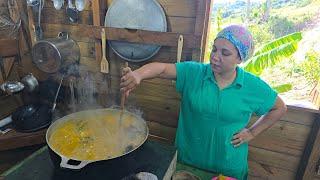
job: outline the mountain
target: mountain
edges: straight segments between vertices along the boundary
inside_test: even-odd
[[[221,9],[223,19],[224,18],[226,18],[232,15],[239,14],[245,14],[246,10],[246,0],[236,0],[231,2],[229,1],[223,0],[225,1],[220,0],[222,1],[214,1],[212,10],[213,16],[215,16],[218,10]],[[304,3],[302,2],[307,0],[272,0],[272,7],[273,9],[277,9],[286,6],[291,5]],[[251,0],[251,9],[258,8],[262,6],[265,1],[266,0]]]

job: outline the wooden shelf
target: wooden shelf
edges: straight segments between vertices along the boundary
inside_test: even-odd
[[[0,151],[18,148],[21,147],[30,146],[45,143],[46,141],[45,139],[46,129],[44,129],[36,132],[28,133],[21,133],[14,130],[12,130],[9,132],[5,134],[0,134]]]
[[[180,35],[183,35],[184,39],[184,43],[183,47],[192,49],[199,50],[201,46],[201,35],[187,34],[178,33],[170,32],[160,32],[140,30],[133,29],[113,28],[101,26],[86,25],[82,24],[80,29],[79,27],[74,25],[64,25],[62,29],[58,29],[61,31],[68,31],[72,30],[71,36],[78,37],[86,37],[96,39],[101,39],[101,29],[104,28],[106,33],[107,40],[113,40],[138,43],[155,44],[165,46],[177,47],[178,40]],[[46,29],[54,28],[48,24],[43,23],[42,26],[46,32]]]

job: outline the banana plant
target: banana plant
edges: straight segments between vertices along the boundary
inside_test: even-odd
[[[245,70],[254,74],[258,76],[263,72],[263,70],[274,65],[290,56],[295,53],[298,47],[299,42],[302,38],[302,34],[301,32],[297,32],[279,38],[268,43],[259,48],[250,59],[245,62],[242,66]],[[280,93],[280,92],[284,92],[288,91],[292,89],[292,85],[290,84],[283,84],[273,88]]]

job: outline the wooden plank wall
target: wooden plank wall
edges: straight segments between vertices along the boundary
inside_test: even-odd
[[[270,129],[258,137],[250,143],[249,163],[250,169],[250,179],[275,179],[290,180],[295,179],[295,175],[309,135],[316,113],[299,109],[289,108],[287,115],[283,118]],[[112,104],[119,104],[119,70],[124,61],[116,55],[109,49],[107,58],[110,62],[111,80],[111,95],[107,96],[104,92],[108,91],[101,87],[105,83],[103,75],[99,71],[99,63],[95,58],[95,43],[100,41],[93,39],[77,36],[75,32],[81,29],[81,24],[93,24],[91,5],[90,3],[84,11],[80,13],[80,22],[74,25],[67,20],[64,9],[59,11],[54,9],[51,1],[46,1],[42,17],[44,34],[45,38],[55,37],[59,31],[68,31],[73,39],[77,41],[81,50],[81,58],[80,62],[81,70],[81,75],[90,74],[95,78],[95,83],[99,92],[99,97],[101,105]],[[180,96],[175,92],[175,85],[170,81],[156,79],[144,81],[130,96],[127,103],[127,108],[138,110],[143,112],[143,116],[147,121],[152,135],[170,143],[174,141],[178,117]],[[168,22],[168,30],[173,32],[190,33],[205,33],[196,28],[196,24],[200,24],[196,17],[200,10],[209,9],[210,1],[205,0],[201,1],[191,0],[158,0],[165,11]],[[160,51],[149,62],[153,61],[166,62],[175,62],[176,56],[176,48],[162,47]],[[34,68],[30,62],[30,58],[24,57],[25,71],[38,72],[34,74],[44,77]],[[197,54],[201,54],[188,49],[183,49],[182,60],[190,59]],[[144,63],[134,64],[129,62],[129,66],[133,69],[140,67]],[[251,123],[255,121],[257,117],[253,117]],[[112,1],[107,1],[109,6]],[[70,24],[74,26],[64,26]]]
[[[285,179],[289,180],[295,178],[304,149],[314,121],[316,117],[316,113],[307,111],[303,111],[300,109],[289,108],[287,114],[278,122],[268,130],[260,135],[250,143],[249,156],[249,163],[251,179]],[[255,122],[257,118],[253,116],[251,123]]]
[[[143,117],[148,120],[150,131],[156,136],[160,136],[166,138],[174,136],[177,122],[179,106],[179,97],[175,90],[175,85],[170,81],[157,79],[143,82],[141,86],[129,97],[127,105],[134,109],[139,109],[144,113]],[[84,11],[80,12],[80,21],[76,24],[70,23],[66,17],[65,10],[55,10],[51,1],[46,1],[43,11],[42,20],[42,26],[45,38],[51,38],[56,36],[59,31],[68,31],[71,37],[79,44],[81,53],[80,67],[82,76],[89,73],[96,79],[97,90],[104,84],[103,80],[104,76],[99,72],[100,62],[95,59],[95,42],[99,42],[98,40],[85,37],[76,36],[78,30],[81,29],[81,24],[93,25],[92,9],[91,4],[88,4]],[[172,32],[189,33],[194,34],[196,22],[196,11],[199,6],[196,0],[158,0],[166,13],[168,25],[168,31]],[[113,102],[103,102],[109,104],[119,104],[119,81],[120,69],[124,61],[113,53],[109,46],[107,59],[109,60],[111,77],[112,81],[111,86],[111,97],[105,97],[106,94],[100,92],[101,96],[99,99],[112,99]],[[152,58],[148,62],[156,61],[161,62],[175,62],[176,56],[176,47],[162,47],[158,53]],[[184,48],[182,56],[183,60],[192,58],[192,50]],[[128,63],[132,70],[144,64]],[[108,1],[109,6],[112,1]],[[200,1],[200,4],[205,2]],[[72,26],[65,26],[67,25],[74,25]],[[170,141],[173,142],[171,137]]]

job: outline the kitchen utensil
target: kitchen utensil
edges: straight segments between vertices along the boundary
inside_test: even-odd
[[[120,105],[121,111],[119,121],[120,127],[122,123],[123,114],[124,112],[125,98],[126,100],[125,92],[122,92],[121,95],[121,101]],[[124,68],[128,67],[128,62],[125,62]]]
[[[53,104],[51,111],[51,112],[55,112],[54,111],[56,107],[56,101],[61,87],[63,80],[64,77],[62,75],[60,82],[60,83],[58,87],[57,92],[56,92]]]
[[[74,6],[72,2],[72,0],[68,0],[68,5],[66,9],[66,13],[69,18],[70,21],[74,23],[76,23],[79,19],[78,11]]]
[[[47,39],[39,41],[33,46],[32,55],[32,60],[39,69],[47,73],[54,73],[60,70],[67,69],[70,65],[78,63],[80,59],[80,49],[78,45],[74,40],[69,37],[68,33],[64,32],[60,32],[56,38]]]
[[[2,134],[5,134],[12,130],[11,128],[8,128],[4,130],[0,130],[1,135]]]
[[[0,121],[0,132],[1,134],[5,134],[12,130],[11,128],[7,128],[3,130],[2,131],[2,127],[6,126],[7,125],[12,122],[12,116],[11,115],[1,120]]]
[[[86,5],[86,0],[75,0],[75,5],[77,10],[80,11],[84,10]]]
[[[103,165],[103,168],[106,169],[114,164],[118,164],[124,161],[128,158],[132,158],[139,148],[146,140],[148,136],[148,128],[146,122],[141,118],[134,114],[127,111],[124,112],[126,119],[130,117],[130,121],[136,126],[128,126],[133,129],[128,129],[128,131],[133,132],[142,133],[143,138],[139,139],[139,145],[134,147],[129,143],[126,148],[126,152],[121,152],[121,155],[114,157],[106,157],[102,159],[96,160],[85,160],[77,158],[66,157],[62,152],[60,152],[56,149],[54,149],[50,139],[53,133],[63,126],[62,125],[66,123],[74,123],[76,124],[87,119],[90,123],[91,120],[103,121],[104,118],[118,116],[120,109],[96,109],[94,110],[90,110],[82,111],[70,114],[62,118],[57,120],[51,124],[47,131],[46,136],[46,141],[49,147],[50,151],[50,155],[53,162],[55,166],[59,166],[63,168],[72,169],[79,169],[86,168],[82,171],[90,171],[90,169],[94,169],[98,166]],[[101,123],[101,126],[96,128],[105,128],[109,125],[106,123]],[[126,168],[126,164],[123,164],[124,171]],[[127,136],[128,139],[132,138],[132,133],[131,136]],[[108,134],[105,134],[107,139]]]
[[[25,88],[28,92],[32,92],[37,89],[39,85],[37,79],[32,75],[34,74],[30,73],[29,74],[22,78],[21,82],[24,84]]]
[[[103,28],[101,32],[102,49],[102,53],[103,52],[101,61],[100,66],[100,71],[103,73],[109,73],[109,64],[106,58],[106,40],[105,29]]]
[[[41,15],[42,7],[44,2],[41,0],[37,1],[39,2],[38,5],[38,22],[36,26],[35,25],[36,38],[37,40],[41,40],[43,37],[43,32],[41,26]]]
[[[51,123],[52,117],[51,109],[49,105],[43,104],[29,104],[19,107],[12,115],[12,125],[14,129],[20,132],[33,132],[41,129],[47,127]]]
[[[9,94],[11,94],[19,92],[23,90],[24,89],[24,85],[22,83],[15,81],[8,81],[4,83],[3,83],[0,87],[3,91]]]
[[[61,8],[64,4],[64,0],[52,0],[55,8],[56,10],[60,10]]]
[[[42,10],[44,5],[44,0],[31,0],[27,0],[27,6],[31,7],[33,12],[36,13],[40,12],[39,11],[39,7],[40,1],[42,1],[40,8],[41,7]]]
[[[183,35],[180,35],[178,41],[177,56],[177,62],[179,63],[181,60],[183,45]]]
[[[12,122],[12,116],[11,115],[1,120],[0,121],[0,128],[1,128]]]
[[[124,110],[125,98],[125,92],[122,92],[121,99],[121,107],[120,105],[122,112]],[[125,62],[124,68],[127,68],[128,66],[128,62]]]
[[[130,29],[133,31],[137,29],[153,31],[166,32],[167,30],[167,23],[165,14],[162,8],[156,0],[117,0],[113,1],[108,10],[105,17],[105,27],[125,28]],[[128,61],[134,62],[138,62],[145,61],[149,59],[157,53],[161,47],[160,45],[122,42],[118,41],[108,41],[113,51],[119,56],[124,59]]]

